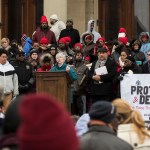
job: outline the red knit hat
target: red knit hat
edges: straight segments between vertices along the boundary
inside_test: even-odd
[[[126,33],[126,29],[121,27],[119,30],[119,33]]]
[[[85,59],[86,61],[90,61],[90,59],[91,61],[90,56],[86,56]]]
[[[46,17],[47,16],[42,16],[41,19],[40,23],[46,22],[47,24],[48,22],[48,21]]]
[[[96,42],[96,43],[100,41],[101,39],[104,43],[105,42],[105,38],[103,37],[99,38],[98,39]]]
[[[85,39],[87,39],[92,40],[92,36],[91,35],[87,35],[86,37],[85,35]]]
[[[126,35],[126,29],[121,27],[119,30],[118,37],[119,39],[121,37],[125,37]]]
[[[61,38],[58,43],[65,43],[66,45],[66,39],[65,38]]]
[[[64,37],[67,43],[68,41],[70,43],[71,42],[71,38],[68,36],[66,37]]]
[[[148,35],[142,35],[141,38],[147,38],[148,39],[149,38]]]
[[[18,137],[20,142],[20,146],[19,144],[21,150],[61,150],[59,149],[66,150],[78,150],[78,141],[73,123],[70,116],[66,111],[64,107],[58,103],[58,100],[49,95],[34,94],[30,94],[28,95],[23,97],[19,110],[21,121],[20,128],[19,126],[18,133]]]
[[[76,43],[74,46],[74,48],[78,46],[78,48],[79,46],[81,51],[82,49],[82,44],[80,43]]]
[[[47,38],[43,37],[40,41],[40,44],[48,44],[48,42]]]
[[[126,45],[128,41],[127,37],[121,37],[117,39],[122,42],[123,42],[124,45]]]

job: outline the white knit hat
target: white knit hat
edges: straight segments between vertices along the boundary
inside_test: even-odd
[[[53,19],[58,20],[58,16],[55,14],[54,14],[50,16],[50,19]]]

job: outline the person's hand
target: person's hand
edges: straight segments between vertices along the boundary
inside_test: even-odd
[[[96,81],[100,81],[100,76],[99,75],[95,75],[91,78]]]
[[[67,73],[68,72],[70,71],[70,67],[68,65],[66,68]]]
[[[24,85],[24,89],[27,90],[31,87],[31,84],[28,83]]]

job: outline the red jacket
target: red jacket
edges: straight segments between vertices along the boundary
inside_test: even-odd
[[[48,41],[48,44],[56,44],[56,40],[54,32],[49,29],[48,30],[44,30],[38,29],[38,31],[37,29],[33,35],[33,39],[32,37],[33,43],[36,42],[40,43],[40,40],[44,37],[46,37]]]

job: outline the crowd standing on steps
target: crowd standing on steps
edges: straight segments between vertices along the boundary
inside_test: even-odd
[[[8,148],[17,150],[18,149],[39,149],[88,150],[100,149],[103,150],[130,150],[134,149],[149,150],[149,141],[150,137],[149,132],[145,129],[144,122],[138,112],[132,110],[131,106],[122,100],[116,98],[121,98],[120,87],[120,83],[124,74],[150,74],[150,45],[148,32],[141,32],[138,38],[129,39],[128,32],[124,27],[120,27],[116,36],[117,38],[112,41],[110,46],[105,36],[96,31],[96,23],[94,19],[89,20],[87,30],[83,33],[79,33],[79,30],[74,28],[75,21],[71,18],[67,18],[66,25],[56,14],[52,14],[48,19],[43,15],[40,20],[40,26],[34,31],[31,38],[27,33],[22,33],[18,42],[16,39],[10,40],[9,37],[3,37],[0,41],[0,131],[0,149]],[[64,108],[58,104],[54,102],[55,98],[40,95],[36,94],[36,81],[35,72],[59,72],[66,71],[69,75],[72,81],[70,92],[71,114],[68,114]],[[122,133],[126,130],[125,134]]]

